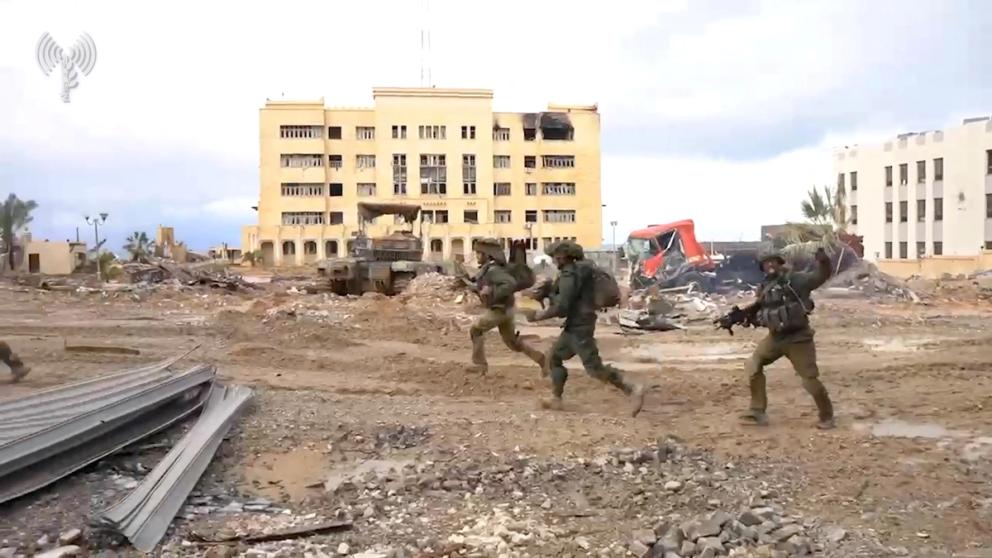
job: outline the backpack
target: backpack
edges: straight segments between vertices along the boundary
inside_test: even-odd
[[[615,278],[603,268],[590,261],[589,263],[593,294],[593,301],[596,308],[600,310],[619,306],[621,299],[619,286]]]
[[[516,281],[515,293],[532,287],[536,281],[536,277],[534,272],[527,263],[526,250],[526,243],[523,241],[513,241],[511,244],[509,260],[505,267],[508,272]]]

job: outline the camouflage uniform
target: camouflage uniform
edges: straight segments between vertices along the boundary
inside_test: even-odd
[[[17,355],[13,353],[7,342],[0,341],[0,360],[10,368],[13,378],[15,382],[19,380],[29,372],[30,368],[24,365]]]
[[[544,354],[520,340],[515,329],[514,310],[516,280],[505,268],[505,257],[499,244],[495,239],[483,239],[476,242],[475,250],[487,256],[488,260],[482,267],[476,277],[476,291],[488,286],[490,293],[482,299],[487,311],[471,326],[470,333],[473,345],[472,360],[475,369],[483,373],[487,371],[488,366],[485,354],[484,334],[491,329],[497,328],[504,343],[514,352],[522,352],[543,369],[546,360]]]
[[[556,317],[564,317],[565,321],[560,335],[554,344],[549,357],[553,399],[548,404],[554,408],[560,408],[564,387],[569,374],[563,363],[576,355],[580,358],[587,373],[594,378],[614,386],[633,398],[632,414],[636,416],[643,402],[643,389],[638,385],[625,381],[623,371],[602,362],[594,336],[597,319],[597,311],[594,301],[592,270],[593,263],[585,260],[582,247],[572,241],[562,241],[546,248],[548,255],[559,253],[568,256],[570,261],[559,268],[559,274],[552,288],[551,305],[534,316],[535,321]]]
[[[750,410],[743,418],[758,424],[767,424],[766,410],[767,406],[766,383],[764,367],[784,356],[790,361],[796,373],[802,380],[803,387],[812,397],[818,409],[820,428],[829,428],[833,426],[833,408],[828,392],[819,377],[813,331],[805,314],[812,309],[811,293],[829,278],[831,269],[829,258],[823,254],[817,256],[817,269],[807,272],[784,270],[777,277],[767,277],[758,290],[757,301],[749,308],[754,314],[758,324],[772,329],[766,337],[760,341],[746,364],[746,371],[749,379],[751,399]],[[776,328],[778,324],[786,322],[787,305],[791,302],[803,314],[793,322],[792,327]],[[761,257],[762,265],[771,259],[775,259],[784,264],[782,257],[774,252]]]

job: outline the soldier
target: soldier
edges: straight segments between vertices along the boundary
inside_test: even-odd
[[[637,416],[643,405],[644,394],[642,386],[625,381],[623,372],[613,366],[604,364],[599,354],[594,335],[597,319],[597,310],[594,303],[592,268],[595,264],[584,259],[583,248],[576,243],[568,240],[553,244],[545,249],[547,254],[553,257],[560,272],[552,289],[551,303],[548,308],[537,312],[529,312],[528,318],[535,321],[556,317],[565,317],[562,332],[553,347],[549,359],[552,388],[552,398],[543,402],[544,407],[556,410],[561,410],[563,390],[569,374],[563,363],[574,356],[579,356],[587,373],[596,379],[615,386],[631,398],[633,416]]]
[[[506,261],[502,246],[498,240],[490,238],[478,240],[474,247],[478,263],[481,267],[472,290],[478,293],[487,310],[473,325],[470,330],[473,346],[472,355],[473,369],[483,375],[489,368],[485,356],[484,333],[496,327],[506,346],[515,352],[522,352],[545,370],[545,355],[520,339],[515,329],[514,311],[516,280],[506,268]]]
[[[0,360],[9,367],[13,377],[13,382],[17,382],[22,378],[29,373],[31,369],[23,364],[16,354],[14,354],[6,342],[0,340]]]
[[[809,272],[792,271],[785,267],[785,260],[776,252],[761,254],[759,263],[766,278],[757,291],[757,300],[740,313],[755,324],[769,328],[769,334],[760,341],[746,364],[751,396],[750,410],[741,417],[744,424],[763,426],[769,424],[766,413],[767,401],[764,367],[784,356],[788,358],[806,390],[812,397],[818,409],[819,420],[816,426],[822,430],[835,427],[833,408],[828,392],[819,377],[814,340],[814,330],[810,327],[808,315],[813,309],[811,293],[829,278],[831,271],[831,261],[822,248],[815,253],[816,269]]]

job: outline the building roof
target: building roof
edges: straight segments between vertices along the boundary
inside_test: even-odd
[[[373,90],[373,98],[382,97],[438,97],[461,98],[468,98],[493,99],[493,91],[489,89],[445,88],[416,88],[394,87],[375,87]]]

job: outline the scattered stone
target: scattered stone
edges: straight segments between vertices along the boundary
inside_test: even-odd
[[[634,541],[630,543],[628,549],[632,554],[638,558],[649,558],[651,554],[651,547],[645,544],[638,540],[634,540]]]
[[[683,541],[680,550],[681,555],[686,556],[691,556],[695,555],[697,551],[697,547],[693,542],[689,541]]]
[[[61,546],[43,553],[35,554],[35,558],[65,558],[78,556],[82,556],[82,548],[74,545],[69,545],[65,546]]]
[[[74,544],[79,541],[82,537],[82,530],[77,528],[76,528],[65,531],[60,534],[58,539],[60,544],[64,546]]]
[[[771,533],[771,534],[777,542],[783,542],[798,534],[802,533],[803,529],[800,525],[790,524],[792,525],[786,525]]]
[[[0,558],[14,558],[17,553],[15,548],[5,547],[0,548]]]
[[[344,556],[348,555],[350,551],[350,546],[346,543],[342,541],[337,548],[337,554]]]
[[[47,534],[43,534],[36,542],[37,546],[41,547],[45,547],[49,545],[51,541],[50,540],[49,536]]]
[[[742,513],[738,518],[740,522],[746,526],[750,526],[752,527],[761,524],[763,520],[754,510],[749,510]]]
[[[655,544],[658,538],[654,531],[645,529],[633,531],[632,538],[633,540],[641,543],[646,546],[651,546]]]
[[[705,548],[698,554],[699,558],[715,558],[717,554],[717,550],[711,547]]]
[[[664,490],[671,492],[677,492],[681,490],[683,486],[681,482],[673,480],[667,481],[664,485]]]
[[[843,529],[839,528],[834,528],[827,532],[827,540],[834,544],[839,543],[845,539],[848,533]]]

